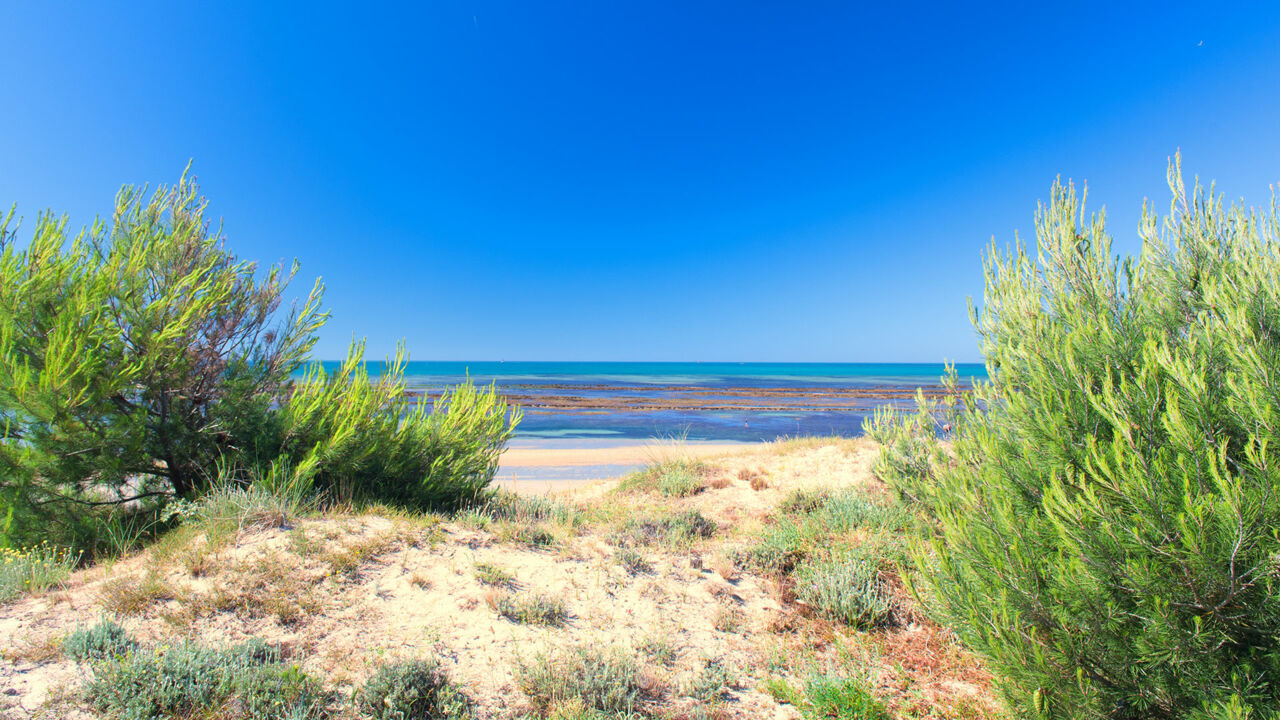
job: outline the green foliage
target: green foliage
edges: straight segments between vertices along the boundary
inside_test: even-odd
[[[145,201],[142,189],[125,188],[118,194],[111,223],[99,221],[72,237],[65,219],[41,212],[26,249],[18,249],[11,214],[0,226],[0,415],[5,424],[0,463],[12,469],[0,476],[0,496],[9,507],[7,537],[20,539],[49,532],[51,523],[67,537],[83,536],[84,509],[165,495],[190,496],[207,485],[218,460],[237,441],[219,421],[219,402],[276,395],[315,342],[315,331],[326,319],[319,309],[320,286],[276,328],[271,324],[292,273],[275,266],[264,273],[227,253],[205,218],[205,203],[185,176],[176,187],[161,190]]]
[[[404,383],[405,355],[399,351],[376,380],[371,378],[363,358],[363,343],[355,344],[346,361],[330,374],[317,364],[311,366],[278,410],[283,431],[279,455],[291,460],[298,474],[317,490],[334,499],[385,503],[420,509],[456,508],[481,496],[496,473],[499,456],[520,416],[511,412],[493,386],[483,390],[465,382],[431,403],[414,403]]]
[[[1280,366],[1280,243],[1276,206],[1260,211],[1231,206],[1198,186],[1188,195],[1176,162],[1170,168],[1173,210],[1163,224],[1148,210],[1142,215],[1142,255],[1122,261],[1113,256],[1101,215],[1086,217],[1073,186],[1054,185],[1051,202],[1036,215],[1038,250],[991,251],[982,308],[972,313],[990,376],[964,403],[924,404],[919,414],[904,420],[880,413],[870,431],[885,446],[875,471],[904,497],[918,500],[936,521],[936,538],[916,550],[922,593],[933,612],[987,659],[1012,707],[1024,715],[1057,718],[1186,718],[1270,715],[1280,704],[1280,534],[1280,467],[1270,455],[1280,444],[1280,406],[1275,386]]]
[[[910,523],[910,515],[900,508],[873,502],[854,489],[835,491],[824,489],[802,489],[793,492],[780,503],[779,508],[784,514],[777,522],[766,527],[754,543],[743,552],[740,559],[745,566],[770,574],[785,574],[794,570],[799,563],[817,550],[826,551],[844,543],[843,536],[856,529],[879,531],[896,531],[904,528]]]
[[[197,187],[186,178],[145,198],[143,189],[125,187],[117,197],[113,216],[71,236],[65,219],[41,212],[28,243],[19,245],[13,211],[0,220],[0,546],[22,546],[42,537],[89,550],[150,527],[120,519],[120,511],[152,517],[167,499],[194,499],[220,481],[264,485],[274,494],[322,493],[333,499],[383,502],[422,508],[457,506],[478,496],[493,478],[501,448],[518,418],[494,391],[463,384],[435,402],[415,402],[405,391],[401,350],[376,380],[369,377],[361,343],[353,343],[347,360],[331,373],[315,363],[297,378],[328,314],[321,310],[322,287],[318,282],[302,304],[285,313],[279,306],[297,266],[263,270],[226,252],[219,232],[210,227]],[[102,538],[111,527],[119,537]]]
[[[516,682],[540,713],[545,716],[568,704],[581,709],[618,714],[635,712],[641,697],[639,668],[632,655],[619,648],[588,645],[571,646],[552,655],[539,654],[530,661],[519,661],[516,670]]]
[[[110,658],[128,653],[137,647],[137,643],[130,637],[125,629],[109,619],[104,618],[95,626],[79,628],[70,632],[64,639],[62,645],[63,653],[73,661],[80,662]]]
[[[766,527],[755,543],[746,550],[741,560],[743,565],[766,573],[781,574],[790,572],[810,552],[811,538],[804,531],[799,523],[790,518],[785,518],[774,524]]]
[[[492,599],[493,608],[500,615],[516,623],[556,627],[563,626],[568,618],[568,611],[563,601],[559,599],[537,594],[525,593],[503,594]]]
[[[893,606],[880,580],[878,564],[870,558],[846,552],[823,557],[810,558],[797,567],[794,575],[797,597],[827,618],[856,627],[873,627],[886,622]]]
[[[235,708],[235,717],[251,720],[307,720],[331,717],[332,698],[317,681],[292,664],[283,661],[278,650],[258,640],[225,649],[211,649],[189,643],[150,651],[139,649],[92,663],[92,676],[83,688],[86,699],[104,717],[122,720],[147,720],[160,717],[218,717],[229,708]]]
[[[889,720],[890,715],[884,705],[871,694],[869,684],[860,679],[823,676],[814,676],[809,678],[798,688],[782,680],[772,680],[765,687],[778,701],[794,705],[806,720]]]
[[[365,683],[356,694],[354,702],[363,715],[376,720],[462,720],[473,717],[470,700],[450,682],[445,672],[436,659],[404,661],[381,666]]]
[[[79,555],[68,550],[56,548],[46,543],[22,550],[0,547],[0,604],[7,603],[25,593],[42,591],[60,582],[69,576],[78,561]]]
[[[706,465],[700,461],[684,458],[675,458],[651,464],[623,478],[618,485],[619,491],[635,491],[656,492],[667,497],[687,497],[700,492],[703,488],[702,476],[706,471]]]
[[[475,578],[480,582],[487,585],[498,587],[509,587],[515,585],[515,577],[507,571],[500,567],[487,563],[476,563],[473,572]]]

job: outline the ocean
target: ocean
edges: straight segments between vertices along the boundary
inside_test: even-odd
[[[406,366],[406,380],[412,392],[428,400],[446,387],[469,379],[480,384],[493,383],[525,412],[512,445],[592,445],[603,442],[682,438],[689,441],[754,442],[799,435],[850,436],[861,435],[863,422],[879,405],[912,408],[917,387],[936,394],[945,367],[940,363],[563,362],[466,362],[412,361]],[[962,384],[987,377],[982,364],[959,364],[955,367]],[[369,370],[376,375],[382,363],[372,363]]]

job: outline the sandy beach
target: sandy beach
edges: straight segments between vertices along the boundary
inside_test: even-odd
[[[706,458],[745,453],[764,447],[766,443],[697,442],[676,443],[656,441],[636,442],[607,441],[603,442],[578,441],[570,444],[551,442],[529,442],[507,449],[502,455],[497,480],[499,485],[521,492],[536,493],[560,490],[586,483],[618,477],[646,465],[675,457]]]

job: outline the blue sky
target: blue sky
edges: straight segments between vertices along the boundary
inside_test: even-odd
[[[1120,248],[1130,250],[1143,197],[1166,208],[1165,159],[1181,147],[1187,172],[1216,180],[1229,197],[1264,203],[1280,167],[1280,3],[1038,4],[957,3],[859,7],[850,3],[543,3],[462,1],[398,7],[361,4],[187,3],[20,3],[7,7],[0,51],[0,205],[16,202],[28,221],[43,207],[69,213],[75,225],[107,212],[119,184],[172,182],[190,160],[235,253],[260,260],[301,259],[300,292],[322,275],[334,317],[317,350],[323,358],[340,357],[353,336],[368,337],[370,355],[381,358],[403,337],[415,359],[894,361],[977,360],[965,299],[981,294],[981,252],[993,235],[1001,244],[1030,229],[1034,208],[1058,174],[1089,182],[1091,205],[1105,205]]]

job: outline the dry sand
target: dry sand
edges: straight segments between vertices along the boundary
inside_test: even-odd
[[[0,608],[0,717],[89,717],[58,698],[79,684],[86,671],[57,652],[59,639],[73,628],[98,621],[115,586],[137,584],[153,572],[172,592],[119,619],[134,636],[147,643],[175,642],[187,636],[209,644],[232,643],[252,636],[284,644],[303,658],[303,666],[344,692],[361,683],[381,661],[433,654],[442,658],[452,677],[476,699],[480,718],[511,719],[530,709],[515,680],[518,663],[575,643],[612,644],[633,652],[657,640],[668,644],[675,654],[669,663],[648,660],[645,673],[665,717],[685,717],[695,703],[679,690],[710,659],[731,667],[735,680],[718,719],[798,718],[795,708],[777,702],[760,688],[773,661],[800,652],[832,657],[861,647],[885,692],[895,692],[907,672],[912,696],[923,702],[987,697],[984,676],[935,628],[913,623],[880,637],[853,633],[804,616],[776,580],[740,572],[724,560],[768,520],[785,494],[801,486],[860,486],[870,495],[884,492],[869,471],[876,447],[865,440],[797,447],[699,448],[699,454],[720,454],[705,491],[681,500],[611,493],[613,483],[595,483],[563,496],[567,502],[625,515],[663,510],[696,509],[720,525],[716,537],[688,548],[640,547],[653,572],[631,575],[619,563],[608,514],[583,531],[562,532],[554,546],[540,549],[503,540],[498,530],[375,515],[301,519],[295,528],[245,529],[193,575],[191,565],[155,557],[153,551],[77,573],[62,587]],[[499,616],[487,602],[495,592],[474,577],[477,563],[495,564],[515,576],[519,590],[564,599],[571,617],[563,628],[519,625]],[[589,461],[600,453],[512,450],[524,462]],[[351,572],[334,572],[334,559],[354,550],[363,553]],[[731,629],[722,621],[727,613],[739,619]],[[634,457],[614,448],[611,458]],[[905,649],[898,656],[880,647]]]

